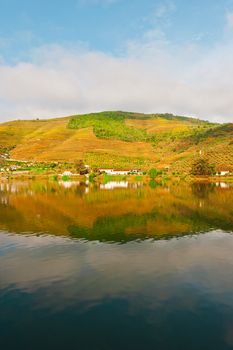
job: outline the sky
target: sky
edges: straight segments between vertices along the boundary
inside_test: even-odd
[[[119,110],[152,113],[170,113],[221,122],[233,122],[233,0],[67,0],[0,0],[0,122],[15,119],[43,118],[109,110]]]

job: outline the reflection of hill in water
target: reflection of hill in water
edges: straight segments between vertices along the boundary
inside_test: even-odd
[[[36,182],[22,183],[0,184],[0,229],[18,233],[30,232],[35,233],[45,233],[57,235],[70,235],[74,237],[92,240],[115,242],[125,242],[137,239],[153,238],[154,239],[167,238],[217,229],[233,231],[233,210],[232,206],[233,196],[233,187],[223,188],[208,184],[199,184],[190,186],[186,184],[167,187],[158,187],[154,189],[149,187],[111,190],[112,191],[103,191],[93,188],[88,189],[83,185],[64,188],[55,183],[40,183]]]

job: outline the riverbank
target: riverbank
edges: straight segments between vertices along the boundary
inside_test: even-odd
[[[50,172],[38,173],[30,171],[18,171],[9,173],[4,172],[0,173],[0,180],[40,180],[63,181],[65,182],[70,181],[76,181],[90,183],[102,184],[113,181],[116,182],[121,182],[126,181],[129,183],[138,183],[149,184],[152,180],[158,183],[171,182],[185,182],[192,183],[196,182],[201,183],[220,183],[222,182],[233,183],[233,176],[192,176],[187,174],[177,175],[164,174],[153,178],[147,175],[119,175],[93,174],[93,173],[84,175],[74,174],[58,174],[54,172]]]

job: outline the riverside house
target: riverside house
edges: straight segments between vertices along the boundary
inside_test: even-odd
[[[229,175],[231,173],[228,171],[220,171],[219,170],[218,175],[223,176]]]
[[[131,171],[132,170],[126,169],[125,170],[119,169],[99,169],[99,172],[102,173],[106,173],[108,175],[128,175]]]

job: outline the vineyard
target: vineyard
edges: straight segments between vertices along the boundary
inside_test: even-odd
[[[41,161],[74,162],[81,159],[93,167],[103,167],[132,168],[148,169],[152,167],[161,168],[170,168],[173,173],[188,173],[196,157],[201,155],[209,161],[218,171],[225,170],[233,171],[233,124],[215,124],[205,121],[188,117],[176,116],[169,114],[144,114],[124,112],[102,112],[54,119],[42,120],[17,121],[9,122],[0,125],[0,155],[16,160],[29,161]]]

